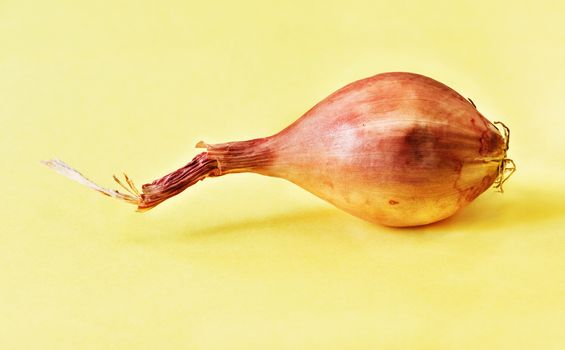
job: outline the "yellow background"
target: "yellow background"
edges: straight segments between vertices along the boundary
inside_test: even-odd
[[[565,349],[565,143],[563,134],[565,106],[565,1],[496,2],[482,1],[232,1],[42,1],[0,0],[0,145],[1,155],[0,280],[0,349],[480,349],[486,348]],[[146,214],[134,213],[134,208],[111,200],[67,180],[39,164],[39,160],[58,156],[103,185],[112,186],[110,175],[126,170],[140,185],[182,165],[198,152],[192,146],[201,139],[214,143],[270,135],[285,127],[322,98],[348,82],[381,72],[398,70],[422,73],[444,82],[472,99],[490,120],[503,120],[512,130],[510,155],[520,168],[501,195],[490,189],[465,210],[445,222],[421,228],[392,229],[369,224],[344,213],[288,182],[247,173],[207,180]]]

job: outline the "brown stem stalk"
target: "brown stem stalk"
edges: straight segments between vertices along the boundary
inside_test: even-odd
[[[218,171],[218,161],[209,158],[207,152],[203,152],[198,155],[190,162],[184,166],[152,182],[142,186],[142,191],[138,205],[138,211],[146,211],[156,206],[167,199],[180,193],[189,187],[211,175],[213,173]]]
[[[211,145],[201,141],[195,146],[201,148],[207,148],[207,152],[201,153],[186,165],[167,175],[148,184],[143,185],[138,206],[138,211],[145,211],[150,209],[169,198],[178,194],[198,182],[208,177],[215,177],[230,173],[253,172],[259,172],[270,164],[272,160],[272,153],[267,146],[266,138],[233,142]]]

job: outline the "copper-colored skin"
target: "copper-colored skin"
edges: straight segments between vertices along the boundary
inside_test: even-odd
[[[150,184],[145,184],[138,204],[140,210],[149,209],[207,176],[219,176],[230,173],[251,172],[287,179],[341,209],[365,220],[390,226],[411,226],[428,224],[448,217],[471,202],[503,176],[506,158],[507,142],[496,127],[479,113],[472,102],[445,85],[422,75],[398,72],[381,74],[349,84],[324,99],[291,125],[273,136],[253,140],[212,145],[201,142],[196,146],[208,149],[184,167]]]
[[[287,179],[347,212],[369,221],[391,226],[411,226],[428,224],[449,217],[494,184],[501,190],[503,182],[516,170],[513,161],[506,158],[510,131],[502,124],[505,135],[478,112],[471,100],[467,100],[447,86],[425,76],[409,73],[384,73],[349,84],[326,98],[288,127],[273,136],[251,140],[210,145],[203,142],[198,142],[197,147],[208,149],[183,167],[151,183],[143,185],[141,193],[126,175],[125,183],[114,177],[116,181],[126,192],[104,188],[94,183],[60,160],[52,159],[43,163],[65,176],[106,195],[137,205],[139,211],[148,210],[207,177],[221,176],[229,173],[250,172]]]

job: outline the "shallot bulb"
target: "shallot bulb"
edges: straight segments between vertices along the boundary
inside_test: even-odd
[[[286,179],[353,215],[369,221],[390,226],[411,226],[428,224],[451,216],[493,185],[501,190],[504,182],[515,170],[514,162],[507,158],[509,130],[501,123],[501,131],[478,112],[474,104],[447,86],[432,79],[418,74],[396,72],[381,74],[351,83],[335,92],[320,102],[287,128],[272,136],[244,141],[210,144],[201,141],[195,146],[206,149],[185,166],[161,178],[143,186],[141,192],[136,189],[132,181],[126,176],[126,185],[114,178],[128,193],[101,188],[59,160],[50,160],[45,163],[59,172],[103,193],[137,205],[139,211],[148,210],[207,177],[216,177],[233,173],[249,172]]]

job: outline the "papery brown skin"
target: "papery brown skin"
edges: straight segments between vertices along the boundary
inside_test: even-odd
[[[289,126],[273,136],[245,141],[214,144],[198,143],[197,147],[208,149],[181,168],[151,183],[143,185],[141,194],[126,175],[125,184],[114,178],[128,193],[100,187],[60,160],[49,160],[44,163],[65,176],[109,196],[137,205],[139,211],[148,210],[207,177],[215,177],[233,173],[251,172],[289,180],[339,208],[365,220],[390,226],[412,226],[428,224],[451,216],[495,183],[498,189],[515,169],[514,163],[506,157],[509,133],[506,126],[504,138],[495,126],[479,113],[473,103],[442,83],[418,74],[397,72],[381,74],[349,84],[324,99]]]
[[[204,165],[188,165],[151,184],[144,185],[139,210],[149,209],[207,176],[218,176],[231,173],[250,172],[287,179],[341,209],[365,220],[390,226],[412,226],[428,224],[447,218],[466,205],[491,186],[499,175],[499,168],[506,155],[505,140],[496,127],[479,113],[472,103],[447,86],[425,76],[409,73],[384,73],[349,84],[324,99],[287,128],[272,136],[253,140],[211,145],[200,142],[197,146],[206,147],[208,151],[199,155]],[[207,174],[195,176],[190,173],[208,166]]]

